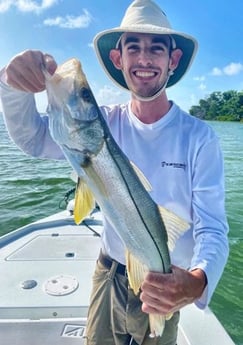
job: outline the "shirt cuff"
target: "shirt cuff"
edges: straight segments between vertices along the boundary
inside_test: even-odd
[[[205,287],[203,292],[200,298],[199,298],[194,302],[196,306],[200,309],[205,309],[207,307],[208,301],[208,285],[205,286],[207,287]]]

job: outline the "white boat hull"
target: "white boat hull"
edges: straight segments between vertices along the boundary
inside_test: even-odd
[[[14,231],[0,238],[0,274],[1,278],[0,291],[0,345],[41,345],[45,344],[58,345],[70,345],[83,344],[83,337],[85,329],[93,272],[100,248],[100,238],[96,235],[101,233],[102,229],[101,216],[99,212],[94,212],[90,219],[86,219],[86,223],[76,226],[73,222],[73,218],[68,211],[64,211]],[[201,311],[193,305],[182,309],[178,338],[178,345],[234,345],[231,339],[210,309]]]

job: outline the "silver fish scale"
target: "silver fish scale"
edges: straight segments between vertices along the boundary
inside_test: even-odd
[[[122,239],[129,250],[133,254],[151,270],[170,272],[170,260],[167,245],[167,234],[158,212],[157,206],[152,200],[147,192],[141,184],[126,157],[123,163],[119,162],[122,167],[118,165],[111,155],[105,143],[98,155],[92,158],[92,162],[88,169],[84,168],[88,178],[88,182],[96,197],[97,201],[105,215],[116,231]],[[117,157],[123,160],[124,156],[122,155]],[[98,183],[96,181],[102,181],[102,186]]]

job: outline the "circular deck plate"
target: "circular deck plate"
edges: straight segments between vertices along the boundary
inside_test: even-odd
[[[72,293],[77,289],[79,285],[78,281],[74,276],[62,275],[58,275],[50,278],[44,282],[43,287],[44,290],[47,294],[55,296],[62,296],[67,295]]]

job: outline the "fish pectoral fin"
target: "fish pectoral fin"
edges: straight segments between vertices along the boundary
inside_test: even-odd
[[[94,209],[95,205],[95,200],[93,195],[91,191],[88,187],[86,183],[79,177],[77,182],[75,194],[74,209],[74,220],[76,224],[80,224],[83,219]]]
[[[89,166],[85,168],[85,170],[88,176],[94,181],[96,181],[96,185],[98,189],[100,194],[101,194],[103,198],[108,198],[110,197],[109,192],[109,188],[106,187],[107,181],[105,183],[101,176],[98,175],[93,166],[93,164],[90,164]]]
[[[147,267],[143,264],[133,255],[127,250],[126,251],[126,263],[128,279],[130,287],[131,287],[136,295],[139,293],[140,288],[145,276],[148,271]]]
[[[152,187],[150,183],[141,170],[131,161],[130,162],[130,163],[134,171],[143,185],[147,192],[151,192],[152,191]]]
[[[172,212],[167,209],[163,207],[159,206],[159,210],[168,234],[168,247],[171,252],[174,248],[176,242],[179,237],[190,228],[190,224]]]

